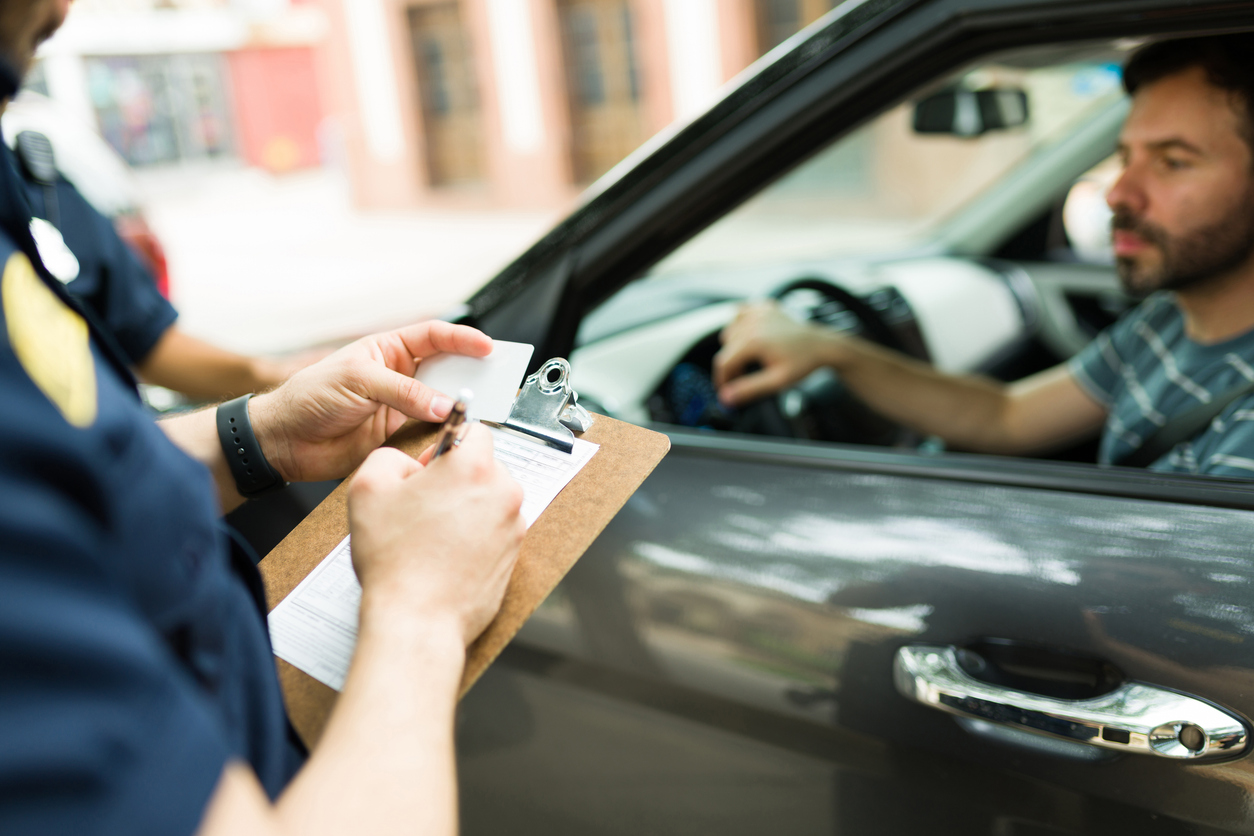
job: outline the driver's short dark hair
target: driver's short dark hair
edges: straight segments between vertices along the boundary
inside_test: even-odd
[[[1185,38],[1161,41],[1146,45],[1133,54],[1124,68],[1123,83],[1130,96],[1141,87],[1198,66],[1204,70],[1210,84],[1229,93],[1241,105],[1237,112],[1242,113],[1243,137],[1254,151],[1254,33]]]

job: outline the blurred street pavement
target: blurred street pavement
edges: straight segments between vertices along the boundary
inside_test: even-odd
[[[164,246],[169,260],[171,293],[185,330],[225,347],[249,353],[279,353],[346,338],[440,314],[458,304],[549,229],[561,216],[553,213],[424,209],[405,212],[362,212],[352,208],[344,179],[331,169],[275,177],[256,169],[218,168],[143,172],[138,179],[148,220]]]

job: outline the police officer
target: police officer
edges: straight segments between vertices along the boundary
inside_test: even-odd
[[[154,423],[140,406],[124,359],[99,342],[63,287],[46,272],[31,233],[21,185],[7,161],[0,168],[0,570],[0,833],[323,833],[455,832],[456,816],[451,722],[466,647],[497,610],[522,537],[521,490],[492,459],[490,435],[478,428],[457,451],[425,467],[393,449],[374,449],[409,416],[432,420],[452,406],[411,378],[417,359],[442,350],[481,356],[491,351],[490,339],[473,329],[442,323],[421,324],[356,342],[265,395]],[[231,551],[216,521],[219,512],[284,482],[344,475],[360,463],[348,500],[355,564],[363,589],[358,648],[347,682],[319,746],[307,761],[285,718],[265,628],[259,580],[251,565]],[[0,0],[0,99],[13,95],[38,43],[62,23],[70,0]]]
[[[298,369],[324,356],[328,352],[309,352],[280,360],[242,355],[218,347],[185,333],[177,323],[178,312],[160,293],[150,272],[118,234],[112,222],[93,207],[72,183],[58,172],[53,146],[46,136],[32,130],[23,130],[14,137],[14,148],[32,215],[32,232],[45,265],[54,276],[64,283],[106,337],[112,339],[141,379],[202,400],[224,399],[275,387]]]
[[[31,214],[31,231],[44,265],[81,305],[81,312],[90,318],[99,340],[109,342],[143,381],[167,387],[200,401],[222,400],[275,387],[297,370],[325,356],[327,352],[304,352],[280,361],[242,355],[219,348],[184,332],[177,323],[178,311],[159,293],[153,276],[104,216],[58,171],[52,145],[44,135],[28,130],[18,133],[13,148]],[[302,484],[233,513],[228,521],[259,557],[269,552],[339,484],[335,479],[324,482]]]

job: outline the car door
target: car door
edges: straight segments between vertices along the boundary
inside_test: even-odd
[[[465,832],[694,833],[1179,833],[1254,832],[1247,799],[1254,772],[1242,744],[1212,760],[1125,753],[1115,726],[1103,742],[1026,732],[1022,694],[1081,702],[1121,683],[1142,683],[1226,711],[1243,736],[1254,713],[1251,595],[1254,504],[1241,482],[1107,470],[1076,464],[906,452],[668,428],[673,450],[463,703],[458,742]],[[473,318],[495,336],[536,342],[538,359],[571,352],[585,315],[680,244],[824,143],[967,60],[1013,45],[1121,37],[1254,23],[1252,4],[1230,3],[1195,9],[1168,3],[1049,4],[953,2],[867,3],[839,9],[807,40],[762,69],[703,117],[652,149],[470,302]],[[902,649],[943,656],[1008,699],[1008,711],[963,718],[903,696]]]
[[[1073,655],[1113,665],[1129,678],[1203,697],[1248,717],[1251,670],[1248,591],[1254,515],[1244,510],[1166,502],[1160,496],[1197,489],[1182,479],[1154,499],[1162,480],[1114,476],[1102,486],[1080,465],[1040,465],[1022,481],[1073,482],[1074,490],[1013,486],[1009,473],[909,470],[886,454],[801,454],[790,444],[744,440],[719,444],[676,433],[672,452],[464,703],[460,740],[466,832],[499,828],[507,820],[526,832],[950,832],[954,833],[1107,832],[1181,833],[1248,830],[1245,759],[1210,766],[1113,752],[961,725],[948,715],[907,701],[893,687],[893,656],[905,644],[977,646],[998,639],[1048,651],[1041,668],[1081,680],[1086,673],[1065,664]],[[1156,483],[1136,499],[1126,482]]]

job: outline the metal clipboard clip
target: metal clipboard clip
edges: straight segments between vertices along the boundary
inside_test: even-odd
[[[569,383],[570,365],[564,358],[553,358],[544,363],[535,373],[527,377],[507,419],[502,426],[535,437],[566,453],[573,452],[574,431],[583,433],[593,425],[593,419],[590,413],[577,403],[578,396]]]

